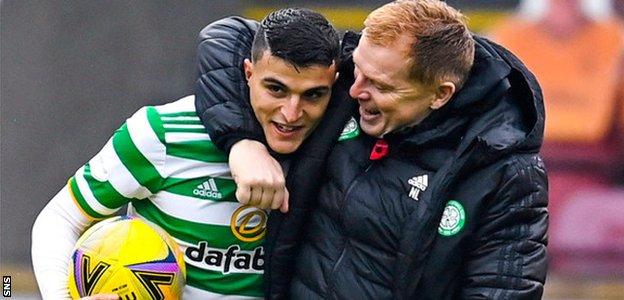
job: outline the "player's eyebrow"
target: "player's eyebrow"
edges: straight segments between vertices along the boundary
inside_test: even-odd
[[[265,83],[275,84],[283,87],[287,87],[286,85],[277,79],[272,77],[267,77],[262,79],[262,82]]]

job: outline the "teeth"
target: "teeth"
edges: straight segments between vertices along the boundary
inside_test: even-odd
[[[277,128],[281,131],[286,132],[291,132],[297,129],[297,127],[283,125],[278,123],[275,123]]]

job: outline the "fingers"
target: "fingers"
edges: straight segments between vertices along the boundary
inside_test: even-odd
[[[257,185],[252,185],[250,199],[248,203],[250,205],[262,208],[262,200],[263,194],[268,193],[269,193],[268,189],[261,185],[255,184]]]
[[[280,188],[275,192],[272,203],[271,204],[271,209],[277,209],[281,207],[283,205],[285,193],[286,188]]]
[[[278,208],[283,200],[283,192],[279,192],[285,188],[280,185],[272,184],[260,185],[258,184],[251,188],[251,194],[249,202],[247,204],[263,209],[267,209],[269,208],[274,209]]]
[[[251,189],[248,185],[242,184],[238,184],[237,187],[235,195],[240,204],[247,204],[250,202],[251,196]]]
[[[282,213],[287,213],[289,209],[289,193],[287,189],[285,187],[284,189],[284,197],[282,202],[279,208]]]
[[[239,186],[236,191],[236,197],[241,204],[254,206],[263,209],[278,209],[285,214],[288,210],[289,204],[289,192],[285,187],[281,186],[279,188],[271,187],[255,187],[251,188]]]
[[[274,196],[276,192],[274,188],[271,188],[267,189],[263,189],[263,192],[261,198],[261,203],[259,206],[260,208],[265,209],[271,208],[273,205],[274,200]]]

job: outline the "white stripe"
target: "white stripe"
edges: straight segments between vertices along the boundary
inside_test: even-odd
[[[203,125],[195,124],[163,124],[163,127],[166,129],[198,129],[205,130],[205,128]]]
[[[168,174],[165,173],[164,165],[166,152],[166,147],[161,142],[151,126],[147,117],[147,108],[142,108],[130,118],[127,121],[128,130],[133,143],[143,155],[155,168],[161,177],[167,177]]]
[[[183,300],[207,299],[210,300],[214,299],[227,300],[255,300],[264,299],[261,297],[255,297],[236,295],[223,295],[207,291],[197,288],[193,287],[186,283],[182,297]]]
[[[218,191],[215,181],[212,177],[211,179],[208,180],[210,181],[208,181],[212,191]]]
[[[190,95],[181,99],[164,105],[156,106],[155,107],[160,114],[174,113],[187,112],[195,112],[195,106],[194,102],[195,98],[194,95]]]
[[[214,201],[196,198],[188,196],[179,195],[164,191],[161,191],[149,198],[153,204],[160,210],[170,216],[187,221],[199,223],[226,226],[230,226],[232,213],[242,205],[238,202],[220,201]],[[249,223],[249,227],[257,225],[256,219]]]
[[[107,177],[106,180],[122,195],[127,198],[135,198],[140,199],[147,198],[151,193],[148,189],[142,186],[132,175],[120,160],[115,151],[112,144],[112,140],[109,141],[100,152],[93,158],[101,160],[101,164]]]
[[[210,141],[210,136],[206,133],[181,132],[165,132],[165,141],[168,143],[184,142],[193,141],[207,140]]]
[[[227,163],[211,163],[179,157],[167,155],[165,165],[165,172],[171,177],[184,179],[188,178],[209,177],[217,177],[231,179],[230,170]]]
[[[178,121],[200,121],[199,117],[195,116],[162,116],[161,119],[163,122]]]
[[[100,214],[105,215],[110,215],[117,211],[120,208],[112,209],[108,208],[103,205],[97,200],[89,187],[87,182],[84,176],[84,165],[76,173],[75,179],[81,194],[86,201],[89,207],[94,210]]]
[[[210,190],[210,186],[208,182],[206,180],[204,183],[203,181],[201,188],[206,190]]]
[[[109,139],[105,145],[88,163],[90,167],[91,176],[92,176],[97,180],[101,182],[107,181],[109,176],[107,171],[106,164],[103,159],[105,156],[103,153],[108,145],[112,143],[112,139]]]

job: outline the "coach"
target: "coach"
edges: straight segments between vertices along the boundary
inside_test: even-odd
[[[344,57],[351,58],[341,70],[341,76],[355,75],[347,98],[333,100],[359,105],[352,113],[359,125],[347,126],[330,153],[317,190],[309,188],[308,178],[315,175],[297,171],[313,151],[299,153],[302,159],[290,162],[286,183],[291,194],[289,214],[271,211],[267,240],[266,290],[271,298],[317,299],[536,299],[541,297],[546,276],[547,186],[546,172],[538,154],[543,138],[544,112],[541,91],[534,77],[515,56],[503,48],[468,31],[463,15],[443,2],[432,0],[403,0],[387,4],[368,15],[362,35],[346,34],[343,40]],[[217,144],[231,149],[230,160],[233,174],[253,174],[249,180],[239,178],[238,184],[251,191],[243,195],[271,194],[276,186],[253,176],[283,171],[261,168],[263,152],[253,152],[253,147],[238,147],[240,138],[262,139],[250,113],[244,95],[232,100],[198,95],[198,114],[206,121],[211,135],[223,137]],[[335,117],[344,110],[327,112],[333,122],[347,122],[348,118]],[[241,156],[253,157],[255,161],[239,162]],[[259,204],[250,196],[239,201]],[[223,125],[215,126],[214,120],[220,118]],[[300,188],[309,192],[294,196]],[[243,118],[222,118],[224,114]],[[240,84],[246,83],[240,74]]]

